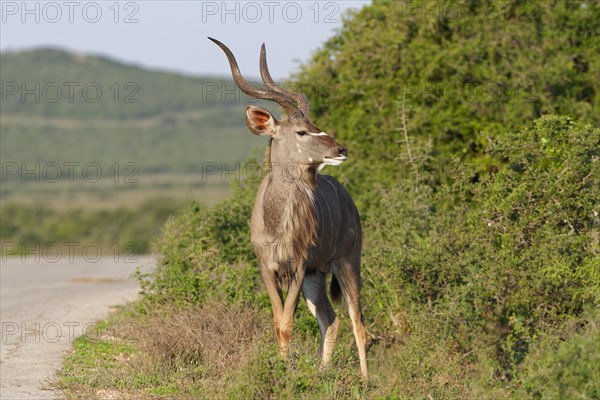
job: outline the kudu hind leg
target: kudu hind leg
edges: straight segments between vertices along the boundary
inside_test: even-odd
[[[352,322],[354,334],[359,354],[361,374],[365,380],[368,376],[367,359],[366,355],[367,351],[367,331],[364,322],[360,297],[361,286],[360,269],[360,262],[358,258],[352,260],[342,261],[333,271],[340,284],[344,298],[347,304],[350,317]]]
[[[326,287],[325,274],[318,272],[305,275],[302,288],[302,292],[306,300],[309,310],[316,318],[318,322],[321,335],[321,345],[320,349],[321,369],[324,369],[329,364],[338,336],[340,322],[335,313],[326,293]]]

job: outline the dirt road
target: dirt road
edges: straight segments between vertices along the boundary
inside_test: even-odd
[[[4,400],[61,398],[61,394],[51,389],[47,382],[53,379],[54,371],[61,366],[62,359],[69,350],[74,337],[97,332],[94,322],[108,315],[112,306],[123,304],[134,299],[138,291],[138,284],[130,276],[138,266],[147,271],[155,266],[155,260],[152,256],[103,257],[96,261],[83,258],[60,259],[56,261],[48,257],[37,257],[33,255],[11,257],[2,256],[0,267],[0,287],[1,291],[0,318],[2,326],[2,337],[0,345],[0,399]]]

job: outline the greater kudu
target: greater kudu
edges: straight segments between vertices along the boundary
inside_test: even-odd
[[[367,377],[366,345],[367,339],[360,299],[361,282],[360,265],[362,234],[359,214],[350,196],[343,186],[331,176],[318,174],[324,165],[338,165],[347,159],[347,149],[309,121],[309,102],[305,95],[284,90],[273,81],[268,71],[264,43],[260,55],[260,70],[266,89],[250,85],[241,74],[234,56],[224,44],[215,39],[209,38],[224,51],[228,59],[234,80],[238,87],[250,97],[274,101],[283,107],[287,116],[278,121],[267,109],[251,106],[246,109],[246,124],[254,135],[270,135],[266,162],[270,170],[259,187],[252,215],[251,228],[251,240],[260,264],[261,274],[271,302],[274,320],[274,326],[280,354],[287,359],[295,311],[301,290],[310,311],[317,319],[321,334],[321,369],[328,365],[335,345],[340,323],[326,294],[326,273],[332,273],[330,292],[333,299],[338,301],[343,294],[347,304],[359,353],[361,375]],[[284,301],[281,285],[287,281],[287,293]]]

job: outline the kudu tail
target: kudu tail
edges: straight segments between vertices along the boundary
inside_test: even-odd
[[[336,303],[340,303],[342,299],[342,291],[339,283],[335,276],[336,275],[332,275],[332,279],[330,285],[330,294],[333,302]]]

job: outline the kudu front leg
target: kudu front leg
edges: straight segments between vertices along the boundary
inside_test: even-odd
[[[279,331],[281,336],[280,349],[280,354],[286,359],[288,358],[289,344],[292,336],[295,310],[298,302],[304,278],[304,271],[302,267],[298,267],[294,276],[288,278],[288,288],[285,299],[282,315],[279,324]]]
[[[261,277],[266,288],[271,304],[273,315],[275,336],[277,341],[280,355],[287,359],[287,347],[283,347],[283,338],[281,330],[281,321],[283,314],[284,307],[283,304],[283,297],[280,283],[278,277],[267,267],[263,267],[261,271]]]

